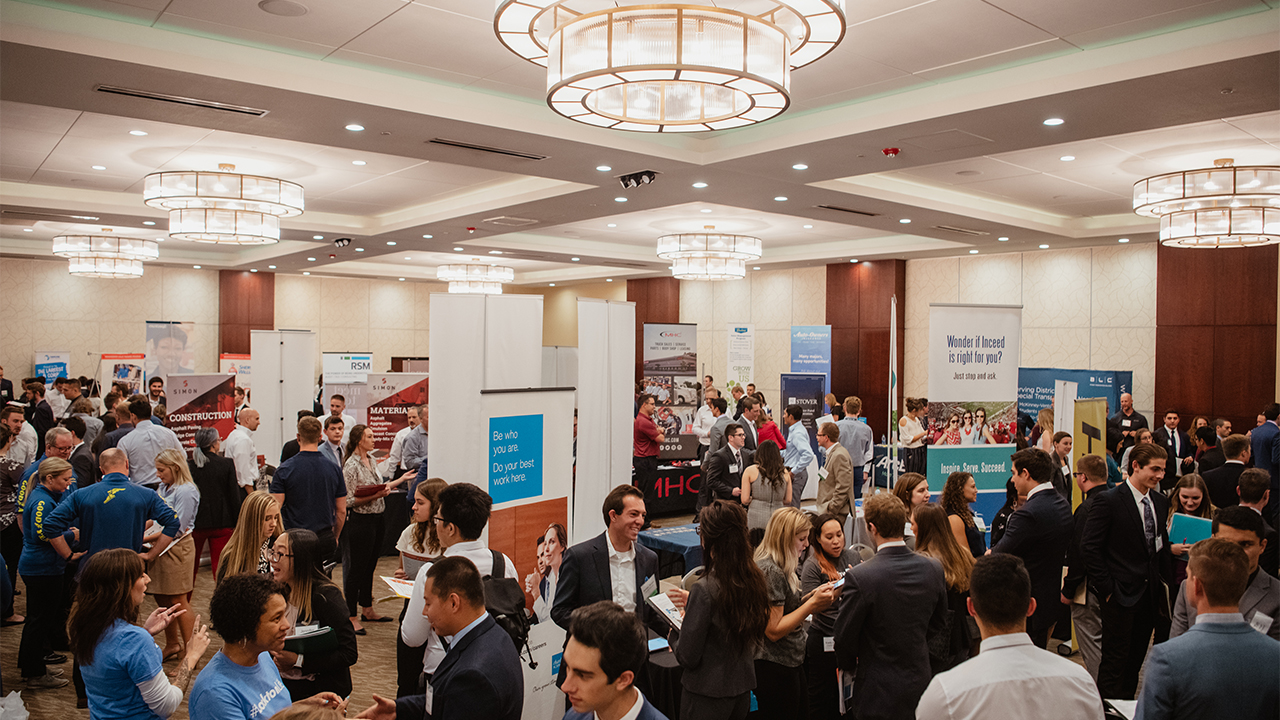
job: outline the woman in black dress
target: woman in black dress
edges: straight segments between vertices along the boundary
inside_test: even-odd
[[[941,494],[941,505],[946,512],[949,525],[961,547],[968,548],[972,558],[981,557],[986,551],[985,533],[977,528],[974,514],[969,505],[977,500],[976,482],[973,476],[966,472],[954,472],[949,475]]]
[[[192,533],[197,561],[194,574],[198,576],[199,562],[205,542],[209,543],[213,575],[216,577],[222,551],[233,533],[245,495],[238,485],[234,462],[217,454],[220,448],[219,432],[213,428],[202,428],[195,433],[195,447],[188,465],[192,478],[200,493],[200,501]]]

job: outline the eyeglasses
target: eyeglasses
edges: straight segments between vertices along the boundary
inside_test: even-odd
[[[269,552],[269,558],[273,561],[278,561],[285,557],[293,557],[294,555],[290,553],[284,553],[277,551],[273,550]]]
[[[433,522],[444,524],[447,524],[449,521],[438,515],[432,517]]]

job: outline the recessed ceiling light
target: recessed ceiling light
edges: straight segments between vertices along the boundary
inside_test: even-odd
[[[1120,243],[1126,243],[1130,242],[1130,238],[1121,238],[1117,240]]]
[[[854,258],[849,260],[850,263],[857,263],[858,261],[858,259]]]
[[[805,229],[812,229],[814,225],[808,224],[802,226]]]
[[[1066,162],[1074,161],[1076,158],[1072,155],[1065,155],[1060,157],[1060,160]]]
[[[612,228],[616,228],[618,224],[614,223],[610,223],[606,225],[608,226],[606,227]]]
[[[1041,249],[1048,249],[1050,245],[1046,244],[1040,244],[1038,247]]]
[[[462,251],[465,249],[462,247],[454,247],[453,250],[456,251]]]
[[[608,278],[607,277],[606,282],[613,282],[613,280],[612,278]]]
[[[275,265],[268,265],[269,269],[275,269],[278,267]]]
[[[760,266],[753,266],[752,270],[758,271],[761,269]]]
[[[145,131],[139,130],[133,130],[128,133],[134,136],[146,136],[149,134]]]
[[[627,202],[628,199],[625,197],[615,197],[615,202]]]
[[[396,246],[398,242],[394,241],[388,241],[385,243],[389,246]]]
[[[102,171],[100,170],[104,170],[107,168],[104,166],[98,165],[94,165],[93,167],[92,165],[92,169]]]
[[[793,169],[798,170],[803,170],[808,169],[808,164],[798,163],[792,166]]]
[[[400,281],[404,281],[407,279],[403,277],[401,277],[397,279]]]
[[[35,231],[31,228],[23,228],[23,231],[26,232],[33,232]]]
[[[786,201],[789,199],[785,196],[775,196],[774,200],[779,202]]]
[[[316,261],[316,258],[314,257],[308,257],[307,260],[312,262]]]
[[[313,239],[316,240],[323,240],[325,236],[321,235],[313,235]]]
[[[424,234],[422,237],[425,239],[432,239],[433,237],[433,235],[429,234]]]
[[[979,250],[975,249],[971,249],[970,251],[969,249],[969,254],[978,254],[979,252]]]
[[[412,259],[411,256],[404,256],[405,261],[406,260],[410,260]]]
[[[1000,242],[1005,242],[1009,241],[1010,237],[1005,237],[1001,236],[1003,237],[999,237],[996,239]]]
[[[611,166],[605,165],[598,165],[595,169],[602,172],[607,172],[612,170]]]
[[[571,261],[576,262],[580,261],[580,258],[578,257],[573,257],[572,256]]]
[[[255,268],[251,268],[250,271],[251,273],[255,273],[259,271]]]
[[[713,209],[707,208],[705,208],[700,210],[701,213],[711,213]]]
[[[549,283],[550,288],[551,287],[555,287],[557,285],[554,283]]]
[[[352,123],[354,124],[349,124],[345,126],[345,129],[355,132],[363,131],[365,128],[361,125]]]
[[[492,250],[488,252],[490,253],[488,254],[495,255],[500,255],[504,253],[500,250]]]
[[[351,164],[358,166],[362,166],[366,165],[366,161],[358,160],[354,160]]]
[[[149,226],[153,226],[156,224],[155,221],[143,221],[143,224]]]
[[[312,274],[308,271],[304,271],[303,274],[304,276],[308,276]]]
[[[357,252],[364,252],[364,248],[360,247],[356,247],[355,250]]]
[[[911,219],[905,218],[899,220],[899,223],[904,224],[909,224],[912,222]]]
[[[704,182],[696,182],[692,184],[692,188],[700,189],[705,188],[709,185]]]
[[[1054,117],[1056,118],[1049,118],[1044,120],[1043,124],[1047,126],[1056,126],[1064,124],[1065,121],[1063,119]]]

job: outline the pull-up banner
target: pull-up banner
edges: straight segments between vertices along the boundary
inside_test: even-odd
[[[754,324],[729,324],[727,330],[728,335],[727,348],[727,376],[723,385],[726,389],[736,385],[745,385],[754,382],[754,354],[755,344]]]
[[[1021,306],[932,304],[930,308],[928,397],[929,403],[928,429],[936,444],[989,444],[1002,441],[1006,435],[1012,435],[1017,416],[1018,376],[1021,336]]]
[[[44,377],[47,385],[52,386],[52,381],[60,377],[69,377],[70,351],[43,351],[35,353],[34,367],[36,376]]]
[[[697,324],[655,324],[645,323],[643,330],[644,343],[642,384],[645,392],[655,396],[657,405],[653,420],[666,439],[660,446],[659,459],[692,459],[696,457],[698,442],[692,428],[694,415],[701,401],[701,383],[697,375]]]
[[[1018,402],[1020,411],[1034,418],[1040,410],[1051,406],[1056,381],[1061,380],[1078,383],[1078,397],[1087,398],[1105,398],[1111,413],[1119,410],[1119,395],[1133,392],[1133,371],[1110,371],[1054,368],[1018,368]]]
[[[234,388],[235,376],[220,374],[195,374],[171,377],[166,389],[166,397],[169,404],[167,425],[177,436],[188,451],[194,447],[194,434],[202,427],[214,427],[218,432],[220,437],[224,439],[235,429],[234,410]]]
[[[830,391],[831,359],[831,325],[819,326],[791,326],[791,373],[819,373],[824,375],[823,396]]]

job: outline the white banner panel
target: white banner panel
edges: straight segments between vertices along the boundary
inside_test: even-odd
[[[261,424],[255,434],[255,444],[272,452],[296,436],[297,410],[311,410],[314,396],[314,371],[318,340],[315,332],[299,330],[251,330],[251,355],[254,360],[255,387],[252,406],[260,412]],[[267,458],[269,463],[278,463],[278,454]]]
[[[933,401],[972,401],[1017,399],[1018,371],[1021,335],[1021,306],[930,305],[928,400]]]
[[[543,315],[543,297],[539,295],[485,295],[484,339],[485,343],[483,362],[485,387],[494,389],[517,388],[535,388],[541,386],[542,372],[541,364]],[[434,352],[430,355],[435,361]]]
[[[619,484],[631,484],[634,411],[633,381],[636,352],[636,319],[635,304],[630,302],[608,302],[609,335],[609,358],[610,384],[608,390],[610,401],[608,421],[610,432],[607,440],[611,449],[609,484],[605,491]],[[603,499],[603,494],[595,508],[598,516]],[[584,523],[583,528],[590,526]]]
[[[727,389],[735,385],[745,385],[754,382],[754,324],[729,324],[727,330],[728,335],[727,348],[727,376],[725,380],[720,386]]]
[[[430,413],[428,462],[430,476],[440,477],[451,483],[469,482],[485,488],[481,419],[479,403],[480,391],[484,387],[485,319],[485,297],[478,295],[438,293],[430,296],[430,329],[429,346],[434,382],[429,400]]]
[[[251,387],[251,355],[245,354],[232,354],[224,353],[219,355],[219,372],[225,374],[232,374],[237,375],[235,383],[237,387],[246,388]]]
[[[367,379],[367,375],[373,371],[372,353],[366,352],[341,352],[331,353],[327,352],[322,354],[322,371],[326,386],[338,384],[353,383],[364,383]]]

